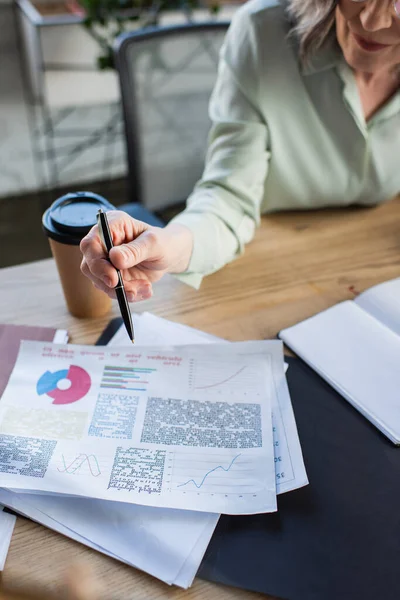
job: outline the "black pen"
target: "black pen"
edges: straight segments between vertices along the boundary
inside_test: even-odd
[[[127,299],[122,276],[120,271],[116,269],[118,277],[118,285],[114,288],[118,302],[122,318],[129,337],[134,344],[134,331],[131,313]],[[99,209],[97,216],[97,220],[100,236],[105,249],[108,255],[113,245],[112,238],[106,214],[102,209]]]

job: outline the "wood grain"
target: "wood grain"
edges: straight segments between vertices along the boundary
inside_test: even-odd
[[[243,256],[217,273],[205,278],[200,290],[196,291],[168,276],[155,286],[155,296],[150,300],[136,305],[134,309],[140,312],[145,310],[231,340],[262,339],[276,337],[278,331],[356,294],[380,282],[400,276],[400,197],[378,207],[279,214],[263,218],[254,240]],[[175,600],[236,599],[248,600],[267,597],[197,580],[189,591],[171,588],[146,575],[24,519],[19,517],[3,576],[3,581],[21,585],[41,584],[49,591],[58,589],[66,567],[76,561],[88,564],[93,570],[106,596],[115,599],[153,599],[170,598]],[[53,326],[69,329],[72,343],[94,343],[109,319],[79,320],[71,317],[66,310],[55,266],[51,259],[26,265],[0,270],[0,313],[2,322]],[[119,315],[115,305],[109,317]]]

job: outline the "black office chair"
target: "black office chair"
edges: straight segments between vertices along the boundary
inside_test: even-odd
[[[115,61],[120,83],[126,138],[130,194],[133,204],[125,206],[130,214],[145,211],[157,211],[185,202],[202,173],[209,129],[208,104],[216,77],[220,50],[229,22],[207,22],[175,26],[150,28],[120,36],[115,44]]]

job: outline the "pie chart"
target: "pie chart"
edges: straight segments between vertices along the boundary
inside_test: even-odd
[[[41,376],[37,383],[37,392],[39,396],[45,394],[53,399],[52,403],[57,405],[74,403],[84,397],[88,392],[91,386],[91,378],[87,371],[80,367],[72,364],[68,369],[64,369],[53,372],[47,371]]]

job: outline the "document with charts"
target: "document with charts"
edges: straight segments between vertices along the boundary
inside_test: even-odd
[[[276,493],[279,494],[291,491],[307,485],[308,481],[299,438],[286,379],[281,377],[281,371],[279,365],[274,366],[272,370],[275,392],[272,399],[272,413],[273,443],[276,479]],[[173,340],[175,345],[208,343],[230,343],[225,340],[182,324],[166,320],[151,313],[145,312],[141,314],[133,314],[135,330],[135,337],[140,345],[159,345],[168,340]],[[125,346],[129,340],[124,326],[122,325],[109,342],[109,346],[118,347]],[[285,368],[289,365],[285,364]]]
[[[276,510],[276,492],[271,411],[276,383],[284,379],[282,342],[277,341],[183,346],[108,348],[23,342],[16,364],[0,404],[0,487],[48,492],[153,506],[231,514],[251,514]]]

